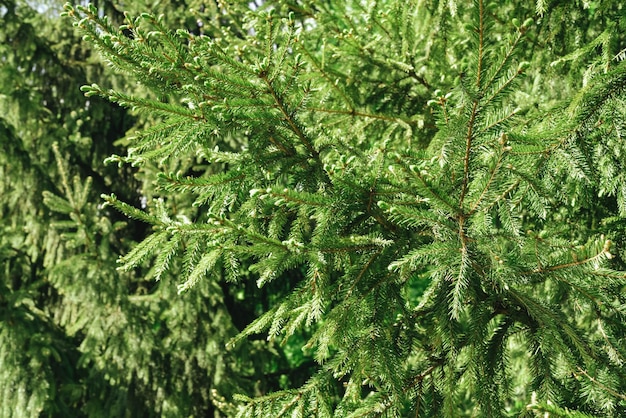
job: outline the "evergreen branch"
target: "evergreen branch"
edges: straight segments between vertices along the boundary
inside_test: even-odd
[[[510,87],[520,74],[522,74],[522,69],[520,68],[500,86],[496,89],[490,97],[484,100],[481,100],[481,105],[485,106],[492,102],[496,98],[509,87]]]
[[[525,407],[529,411],[535,411],[539,413],[543,413],[543,417],[566,418],[597,418],[597,415],[591,415],[574,410],[571,410],[567,408],[562,408],[551,403],[552,402],[542,403],[538,403],[535,401]]]
[[[98,95],[111,101],[117,103],[121,106],[131,108],[134,110],[139,109],[147,111],[152,111],[157,114],[179,116],[195,120],[205,120],[204,115],[199,114],[188,108],[161,102],[156,100],[144,99],[127,95],[113,90],[103,91],[96,83],[89,86],[82,86],[81,89],[87,97]]]
[[[556,280],[565,284],[571,288],[577,291],[577,292],[585,297],[591,302],[595,305],[597,313],[600,314],[599,309],[603,304],[602,300],[598,300],[598,297],[592,294],[589,290],[584,288],[584,287],[564,278],[559,276],[560,275],[555,275],[555,280]]]
[[[216,186],[220,186],[235,181],[244,179],[245,175],[236,171],[226,171],[228,172],[219,173],[206,177],[190,177],[192,176],[183,177],[179,174],[171,174],[159,173],[157,180],[165,184],[166,190],[173,191],[191,191],[195,193],[199,193],[204,189],[210,189]]]
[[[201,75],[208,80],[205,84],[215,95],[207,95],[204,99],[217,103],[224,98],[232,100],[232,96],[241,96],[248,99],[255,98],[259,91],[260,86],[245,78],[239,77],[238,73],[229,73],[225,74],[219,69],[206,68],[204,65],[197,71],[200,71],[198,77]],[[208,84],[209,80],[213,82]],[[244,92],[248,94],[243,95]]]
[[[290,402],[286,403],[279,413],[278,412],[277,418],[279,418],[283,416],[288,413],[290,409],[302,399],[303,393],[302,391],[298,391],[296,395]]]
[[[411,68],[408,72],[408,76],[414,79],[428,90],[431,90],[431,86],[424,77],[417,74],[414,68]]]
[[[380,277],[381,278],[374,283],[373,283],[368,290],[362,294],[361,300],[365,299],[365,297],[375,290],[377,288],[384,283],[388,282],[391,277],[393,277],[393,273],[392,271],[388,269],[388,272]],[[399,254],[397,253],[401,250],[395,250],[394,254],[392,254],[392,257],[395,257]]]
[[[347,105],[352,111],[354,108],[354,104],[349,98],[344,91],[340,89],[336,83],[332,81],[330,77],[324,69],[322,65],[318,62],[308,50],[302,43],[299,43],[301,49],[317,69],[330,86],[334,90],[339,94]]]
[[[196,264],[191,272],[187,276],[184,282],[178,285],[178,293],[181,294],[194,287],[201,278],[214,268],[216,264],[222,256],[222,249],[218,247],[210,250],[204,254],[200,260]]]
[[[511,60],[525,32],[525,28],[523,25],[518,31],[517,35],[515,39],[510,46],[505,55],[501,60],[499,65],[485,85],[485,89],[492,85],[497,78],[499,77],[500,73],[504,70]],[[490,99],[485,102],[488,103],[496,96],[498,92],[503,90],[503,87],[500,87],[497,92],[492,95]],[[521,66],[520,68],[514,77],[515,77],[521,73]],[[507,81],[507,85],[513,80],[511,79]]]
[[[371,256],[365,264],[360,270],[352,284],[346,294],[346,299],[351,295],[353,291],[360,282],[365,275],[365,274],[369,269],[371,265],[374,261],[381,253],[383,249],[380,249]]]
[[[170,135],[174,132],[182,130],[188,122],[187,117],[172,117],[166,121],[142,130],[138,132],[134,132],[127,138],[133,142],[139,142],[135,146],[136,149],[143,151],[147,149],[157,148],[163,137],[166,137]],[[134,162],[134,157],[130,156],[125,157],[111,156],[105,160],[105,164],[109,162],[117,162],[121,161],[130,162]]]
[[[378,249],[385,244],[375,243],[370,244],[352,245],[344,246],[340,246],[340,244],[330,247],[332,246],[324,247],[322,246],[315,248],[319,251],[323,253],[333,254],[334,253],[355,253],[374,249]]]
[[[595,123],[595,119],[607,102],[626,93],[626,61],[623,61],[610,72],[600,77],[581,91],[568,107],[570,113],[581,127],[590,122]]]
[[[464,158],[463,159],[463,178],[461,186],[461,190],[459,200],[459,209],[462,213],[463,209],[464,200],[468,189],[470,176],[470,157],[472,149],[472,142],[474,138],[474,131],[473,133],[474,123],[477,115],[478,107],[478,100],[474,99],[472,108],[469,121],[468,120],[467,130],[465,138],[466,141]],[[479,2],[482,6],[482,0]]]
[[[582,260],[578,260],[567,263],[550,266],[542,267],[541,265],[532,271],[522,272],[523,275],[542,273],[547,273],[559,270],[575,267],[591,263],[602,259],[607,257],[608,249],[604,248],[601,252],[591,257]]]
[[[408,124],[414,124],[414,122],[410,119],[396,117],[365,112],[354,110],[331,109],[314,107],[308,107],[307,110],[309,111],[326,113],[333,114],[338,114],[347,115],[355,117],[361,117],[381,120],[395,122],[400,122]]]
[[[152,234],[138,244],[128,253],[119,259],[118,261],[121,265],[118,269],[121,271],[129,271],[136,267],[146,259],[151,256],[160,249],[161,245],[165,244],[169,236],[168,231],[160,231]]]
[[[52,148],[55,158],[60,176],[61,176],[61,183],[63,187],[64,193],[67,198],[70,205],[73,209],[78,209],[72,193],[69,186],[68,176],[67,169],[60,153],[58,143],[56,142],[52,144]],[[52,196],[50,193],[48,197]]]
[[[421,185],[428,195],[436,200],[436,201],[441,203],[455,214],[458,216],[462,215],[462,207],[455,207],[455,205],[449,202],[445,199],[432,187],[427,183],[422,174],[419,167],[415,166],[406,166],[405,162],[401,160],[396,161],[402,166],[404,170],[410,174],[415,175],[418,179]]]
[[[517,180],[514,183],[505,190],[498,196],[495,198],[489,206],[485,208],[485,211],[489,211],[490,209],[501,201],[505,199],[507,195],[517,188],[520,182],[521,181]]]
[[[626,400],[626,395],[624,394],[619,393],[603,384],[593,377],[589,375],[586,371],[579,367],[578,368],[579,374],[581,374],[588,378],[590,381],[602,389],[614,396],[623,400]]]
[[[471,206],[468,213],[468,217],[472,215],[476,211],[484,197],[485,197],[500,168],[504,154],[504,149],[502,149],[496,163],[490,172],[490,176],[484,188],[480,195],[476,200]]]
[[[392,38],[392,35],[386,27],[380,23],[379,19],[377,18],[376,13],[371,13],[367,16],[372,21],[383,31],[388,38]],[[363,3],[359,2],[357,2],[354,4],[364,12],[367,12]],[[352,21],[353,20],[348,18],[351,23]]]
[[[172,233],[180,233],[186,236],[208,236],[214,239],[218,236],[227,236],[231,231],[232,233],[231,227],[223,225],[222,221],[209,218],[208,223],[195,223],[173,222],[167,225],[167,230]]]
[[[438,225],[450,231],[456,231],[456,225],[449,221],[449,219],[439,216],[431,211],[426,210],[410,211],[396,206],[398,202],[393,202],[393,206],[391,206],[385,202],[379,201],[378,205],[389,212],[391,220],[401,225],[405,225],[413,227],[424,225],[431,227]]]
[[[276,313],[281,305],[276,305],[256,319],[251,323],[247,325],[245,329],[229,340],[226,345],[228,349],[231,349],[243,341],[243,340],[251,335],[260,333],[264,331],[269,328],[271,323],[275,317]]]
[[[470,285],[469,281],[470,277],[469,278],[468,268],[472,263],[467,246],[465,234],[463,226],[463,217],[459,223],[461,242],[461,257],[458,274],[455,281],[453,290],[451,292],[452,300],[450,304],[450,314],[453,319],[459,320],[462,312],[466,308],[465,299],[465,292]]]
[[[96,8],[66,9],[80,31],[114,68],[134,77],[164,101],[144,99],[143,92],[115,93],[91,86],[84,90],[148,115],[136,137],[90,147],[90,161],[101,160],[98,150],[121,144],[127,156],[109,158],[134,167],[107,166],[107,180],[134,174],[144,196],[164,195],[145,210],[105,197],[114,209],[148,224],[120,242],[132,243],[147,235],[120,259],[123,276],[144,287],[148,278],[164,278],[149,309],[122,295],[128,289],[105,269],[114,229],[88,201],[88,187],[61,172],[57,196],[44,192],[42,203],[75,219],[51,223],[78,243],[83,234],[109,234],[94,240],[98,262],[71,266],[57,237],[28,219],[28,237],[8,226],[8,238],[0,239],[0,258],[12,257],[12,245],[42,242],[25,261],[9,259],[8,274],[34,270],[38,259],[54,267],[55,277],[41,281],[63,311],[48,310],[72,329],[87,329],[64,318],[78,315],[63,305],[81,299],[73,271],[96,280],[80,281],[97,316],[115,307],[124,317],[121,327],[104,314],[108,329],[83,314],[78,323],[95,322],[83,348],[107,377],[107,393],[124,393],[153,412],[168,404],[175,415],[206,416],[195,404],[203,403],[237,416],[373,416],[410,414],[499,416],[521,408],[529,387],[544,390],[549,398],[580,403],[580,411],[622,411],[623,313],[619,291],[625,279],[607,267],[608,243],[579,251],[578,242],[589,242],[600,227],[621,241],[622,225],[607,218],[623,208],[621,146],[626,66],[610,61],[615,22],[616,0],[585,14],[559,6],[542,27],[550,29],[541,54],[524,48],[530,24],[510,17],[526,14],[527,8],[474,0],[474,7],[453,1],[375,1],[255,0],[255,7],[244,2],[204,2],[205,10],[192,16],[172,14],[171,19],[191,25],[199,35],[169,30],[165,19],[146,14],[115,28]],[[559,48],[569,51],[573,39],[585,55],[601,44],[603,56],[587,69],[558,67],[555,74],[521,83],[526,58],[538,72]],[[78,139],[94,131],[69,124],[78,118],[70,117],[60,132],[77,135],[64,150],[87,149]],[[179,292],[196,285],[181,308],[168,279],[177,280]],[[543,411],[567,416],[567,409],[528,404],[527,414]],[[555,23],[577,16],[571,35],[560,32]],[[76,411],[88,401],[51,397]],[[460,84],[449,93],[427,100],[423,93]],[[164,355],[147,365],[137,347]],[[511,102],[519,98],[528,119],[522,121]],[[170,378],[183,369],[194,373],[182,383]],[[20,198],[9,185],[9,214]],[[411,146],[412,128],[419,128],[420,147]],[[210,390],[197,390],[196,379],[209,379]],[[0,155],[0,174],[15,168]],[[456,67],[465,68],[470,75],[455,78]],[[469,54],[466,41],[468,15],[471,26]],[[223,338],[237,334],[225,352]],[[280,15],[290,9],[305,11],[284,18]],[[248,335],[265,332],[262,336],[247,344]],[[592,197],[609,196],[609,206]],[[543,108],[559,101],[546,116]],[[147,381],[158,374],[165,383]],[[570,91],[585,86],[572,100]],[[602,42],[588,40],[601,32]],[[134,86],[114,79],[113,85]]]
[[[441,267],[439,263],[441,259],[446,259],[458,252],[458,248],[451,242],[434,241],[430,243],[418,246],[418,247],[411,250],[401,258],[392,262],[388,265],[388,269],[396,271],[403,265],[408,263],[410,269],[415,271],[424,266],[433,265],[431,266]]]
[[[494,121],[482,129],[477,132],[477,136],[481,136],[485,134],[491,130],[492,129],[500,125],[509,120],[519,113],[520,109],[518,108],[513,109],[513,110],[497,120]]]
[[[127,64],[130,71],[141,67],[141,63],[135,59],[131,54],[124,54],[119,47],[120,40],[125,40],[125,36],[119,37],[120,34],[114,35],[116,32],[110,24],[105,16],[102,20],[97,14],[97,10],[92,4],[87,7],[78,5],[75,7],[69,3],[65,3],[63,15],[70,17],[74,20],[73,25],[85,34],[84,40],[88,40],[108,59],[110,63],[122,70],[128,70],[123,64]],[[81,18],[79,13],[83,14],[87,17]]]
[[[232,58],[232,54],[225,51],[221,48],[217,42],[213,41],[210,44],[212,54],[217,58],[223,62],[227,64],[237,73],[242,73],[252,77],[258,77],[257,72],[252,68],[244,63]]]
[[[50,209],[56,212],[64,214],[69,214],[74,212],[74,208],[71,202],[56,195],[48,191],[43,191],[42,194],[43,199],[43,203]]]
[[[255,232],[248,228],[244,228],[243,226],[225,218],[215,220],[216,223],[225,225],[229,227],[233,233],[244,237],[253,242],[262,243],[281,250],[287,253],[290,253],[292,248],[290,248],[288,241],[282,241],[275,239],[273,239],[259,233]],[[298,244],[294,242],[293,244]]]
[[[312,19],[317,17],[314,10],[315,10],[315,6],[313,4],[309,5],[313,8],[310,10],[306,9],[304,5],[297,4],[291,3],[287,3],[286,5],[290,10],[302,15],[308,18]]]
[[[268,13],[264,16],[265,18],[265,22],[266,24],[262,27],[268,32],[265,35],[265,46],[264,57],[267,64],[270,67],[273,63],[273,52],[276,45],[276,38],[278,34],[277,30],[278,26],[274,30],[274,21],[272,13]]]
[[[366,213],[369,217],[370,216],[381,226],[386,230],[392,232],[393,234],[396,230],[395,225],[394,225],[381,215],[381,213],[377,210],[369,210],[369,207]]]
[[[272,74],[269,74],[269,80],[273,81],[276,77],[284,71],[285,60],[291,50],[293,44],[296,40],[294,38],[294,23],[290,15],[287,21],[287,37],[281,42],[282,44],[279,48],[280,55],[279,55],[278,59],[273,62],[273,68]],[[297,70],[298,68],[297,63],[293,68]],[[272,44],[275,45],[276,41],[272,39]],[[295,76],[291,78],[295,80]],[[277,26],[277,32],[279,29]]]
[[[445,96],[439,96],[437,102],[441,107],[443,116],[444,116],[445,125],[448,125],[450,122],[450,120],[446,105],[447,99]]]
[[[299,110],[304,109],[311,98],[311,91],[309,87],[304,87],[302,96],[299,101],[295,106],[294,108],[294,112],[298,112]]]
[[[146,213],[145,212],[119,200],[115,194],[109,195],[101,195],[101,198],[105,200],[106,204],[108,204],[112,206],[128,217],[136,219],[152,225],[162,225],[162,223],[155,217]]]
[[[445,361],[443,358],[438,358],[437,361],[424,371],[413,378],[411,382],[407,387],[405,392],[407,392],[411,389],[415,387],[416,385],[421,384],[424,379],[429,376],[438,368],[444,365]]]
[[[610,341],[615,338],[610,338],[606,333],[602,322],[598,319],[597,321],[598,325],[598,329],[600,332],[605,343],[608,347],[607,351],[609,351],[609,357],[615,357],[616,363],[622,366],[625,360],[626,360],[620,350],[616,345],[619,346],[619,342]]]
[[[427,377],[431,376],[433,372],[445,364],[445,360],[442,358],[436,360],[436,362],[421,373],[413,377],[410,383],[402,389],[402,393],[406,395],[417,386],[421,386],[423,382]],[[392,393],[387,393],[375,407],[376,415],[371,415],[378,417],[383,416],[385,410],[389,408],[393,403],[392,399],[393,395]],[[419,412],[419,407],[421,390],[416,403],[415,413],[417,418]],[[357,415],[353,415],[349,416],[354,418],[364,416],[362,413]],[[377,387],[378,392],[382,394],[384,391]],[[377,406],[379,405],[383,406],[384,410]],[[371,377],[370,380],[374,380]]]
[[[269,142],[278,149],[285,154],[285,155],[290,157],[295,155],[297,153],[296,152],[293,148],[285,146],[282,141],[276,139],[274,135],[269,135],[268,138]]]
[[[161,35],[160,37],[164,38],[171,48],[177,55],[176,60],[168,56],[163,52],[164,57],[173,64],[177,64],[175,68],[186,71],[191,74],[187,66],[183,65],[187,60],[187,57],[183,56],[183,52],[185,49],[179,39],[174,38],[171,31],[163,23],[163,15],[156,17],[151,14],[143,13],[141,17],[150,21],[151,24],[159,30],[158,34]],[[185,32],[184,35],[188,39],[189,34]],[[151,32],[152,35],[155,32]]]
[[[265,72],[261,72],[259,76],[265,83],[278,108],[282,114],[284,119],[289,125],[293,131],[307,149],[312,157],[319,161],[319,154],[313,147],[303,132],[287,110],[282,100],[278,94],[274,89],[271,81],[267,78],[267,74]]]
[[[479,19],[478,34],[479,38],[478,43],[477,64],[476,81],[476,86],[479,90],[481,87],[481,78],[483,69],[484,49],[485,13],[483,0],[477,0]],[[476,108],[472,111],[472,116],[476,110]]]
[[[554,67],[564,62],[571,61],[575,61],[579,60],[582,56],[591,52],[595,52],[598,47],[606,48],[606,46],[610,40],[611,36],[611,31],[617,30],[612,24],[611,27],[606,29],[590,42],[580,48],[577,48],[572,52],[550,63],[550,67]]]
[[[275,190],[267,190],[266,194],[279,199],[274,203],[277,205],[283,202],[282,201],[294,203],[299,205],[303,205],[317,207],[326,207],[332,202],[327,197],[319,194],[303,192],[304,191],[293,191],[285,188],[281,189],[277,189]],[[256,195],[259,191],[255,189],[250,191],[251,195]]]
[[[507,291],[527,312],[529,316],[535,320],[541,325],[559,334],[562,332],[566,335],[576,348],[579,353],[587,357],[594,357],[594,350],[587,342],[583,340],[576,328],[575,328],[563,318],[541,304],[540,302],[525,294],[510,288]]]
[[[162,249],[158,254],[155,261],[155,271],[154,276],[155,280],[160,281],[164,273],[168,270],[169,264],[173,257],[178,251],[182,240],[182,236],[177,234],[173,234],[170,240],[166,242]]]

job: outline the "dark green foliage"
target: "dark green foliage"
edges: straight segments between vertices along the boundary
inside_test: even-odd
[[[70,26],[55,16],[62,8],[51,5],[41,14],[21,2],[2,2],[0,9],[0,81],[0,220],[0,417],[69,416],[186,416],[212,413],[212,389],[219,386],[222,393],[253,391],[255,367],[250,358],[258,352],[252,346],[226,353],[221,349],[237,332],[224,305],[221,287],[212,282],[201,282],[184,300],[177,295],[176,284],[168,274],[158,286],[149,280],[148,269],[119,272],[117,258],[149,233],[144,224],[123,221],[121,216],[103,207],[98,195],[116,193],[122,200],[140,203],[141,178],[136,168],[105,166],[102,161],[111,154],[124,152],[122,137],[129,128],[151,123],[130,116],[126,110],[97,98],[86,99],[77,88],[88,79],[104,77],[119,88],[127,86],[125,79],[108,73],[105,68],[76,37]]]
[[[47,208],[45,225],[52,237],[28,248],[43,251],[42,270],[25,280],[27,262],[11,261],[2,302],[28,312],[28,322],[0,339],[32,347],[26,354],[0,353],[13,366],[1,377],[30,389],[31,376],[16,371],[20,361],[41,362],[42,389],[27,394],[38,410],[53,415],[63,408],[85,415],[247,416],[442,416],[620,416],[626,414],[624,262],[626,199],[623,134],[626,85],[624,7],[617,1],[602,1],[564,6],[539,1],[529,7],[510,3],[414,1],[267,1],[253,7],[245,2],[208,3],[192,25],[182,14],[160,15],[140,11],[105,15],[94,6],[65,6],[65,15],[117,73],[130,77],[151,90],[134,89],[122,79],[96,74],[81,89],[91,102],[101,97],[133,111],[138,123],[117,145],[91,156],[89,171],[70,169],[73,155],[85,155],[58,138],[48,144],[56,168],[41,169],[51,181],[31,195]],[[17,261],[18,246],[2,240],[2,256]],[[4,167],[30,153],[13,147]],[[9,137],[21,138],[14,124],[1,125]],[[43,282],[53,297],[41,297]],[[53,380],[64,391],[47,390]],[[56,359],[46,364],[39,353]],[[10,406],[23,401],[13,395]],[[94,195],[103,194],[104,208]]]

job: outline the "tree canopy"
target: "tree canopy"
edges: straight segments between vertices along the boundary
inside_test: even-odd
[[[626,264],[626,63],[626,7],[618,1],[512,2],[410,0],[352,1],[270,0],[253,2],[187,1],[125,4],[108,1],[83,5],[52,6],[45,13],[17,0],[0,2],[0,142],[0,227],[0,380],[2,417],[58,416],[418,417],[585,417],[626,415]]]

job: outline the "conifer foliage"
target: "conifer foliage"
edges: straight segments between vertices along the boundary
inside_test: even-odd
[[[84,97],[78,87],[92,79],[105,79],[114,86],[128,86],[125,77],[112,74],[75,32],[71,25],[59,17],[63,3],[0,0],[0,418],[52,416],[89,417],[209,415],[213,409],[210,388],[224,384],[220,391],[250,392],[252,384],[235,377],[220,380],[235,364],[219,353],[207,357],[210,347],[221,346],[237,333],[215,290],[200,282],[193,297],[176,298],[176,284],[163,278],[157,295],[153,281],[142,279],[143,271],[123,272],[116,271],[118,255],[128,252],[133,242],[145,237],[145,225],[131,222],[103,207],[99,194],[114,193],[127,202],[141,202],[134,168],[102,164],[105,157],[125,149],[119,141],[124,132],[140,122],[125,109],[101,99]],[[254,356],[255,350],[243,345],[244,355],[237,350],[228,353],[237,359],[237,366],[248,371],[247,353]],[[98,2],[114,22],[117,17],[110,1]],[[177,22],[178,12],[168,15]]]
[[[101,96],[153,119],[154,123],[129,135],[127,153],[109,156],[108,162],[138,168],[146,188],[144,209],[111,193],[103,195],[107,205],[150,226],[149,234],[120,257],[117,275],[141,271],[156,281],[174,277],[181,295],[197,307],[198,287],[215,299],[205,321],[218,321],[224,297],[254,304],[255,320],[220,348],[233,381],[246,374],[237,359],[244,347],[261,347],[260,352],[281,351],[291,371],[264,368],[255,378],[262,383],[272,372],[281,375],[278,384],[252,388],[244,383],[214,384],[210,399],[221,414],[237,416],[444,416],[619,416],[626,413],[626,398],[623,246],[626,211],[624,143],[626,77],[623,5],[608,1],[588,2],[571,8],[538,2],[530,10],[512,3],[412,1],[267,1],[257,6],[220,1],[202,24],[202,33],[168,29],[163,16],[128,14],[122,26],[115,26],[94,7],[66,6],[64,10],[87,41],[117,70],[151,89],[151,95],[91,84],[81,88],[88,97]],[[62,180],[66,201],[46,192],[43,202],[57,212],[71,215],[85,204],[88,188]],[[565,20],[577,23],[574,35],[560,25]]]

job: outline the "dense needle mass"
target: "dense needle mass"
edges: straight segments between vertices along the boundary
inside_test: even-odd
[[[5,66],[0,106],[21,109],[0,116],[0,128],[11,144],[0,163],[3,190],[0,256],[6,263],[0,296],[0,348],[0,379],[6,417],[72,414],[91,416],[389,416],[462,417],[618,416],[626,414],[625,342],[626,148],[624,144],[626,84],[624,6],[616,1],[595,1],[573,6],[449,1],[331,1],[197,2],[189,0],[185,8],[155,11],[140,3],[124,14],[116,3],[64,7],[63,20],[44,19],[26,5],[12,2],[0,14],[30,34],[23,43],[54,58],[43,66],[28,54],[0,47]],[[67,74],[59,88],[37,84],[37,72]],[[63,27],[63,35],[47,39],[32,22]],[[71,22],[84,41],[72,43]],[[88,55],[95,50],[110,69]]]

